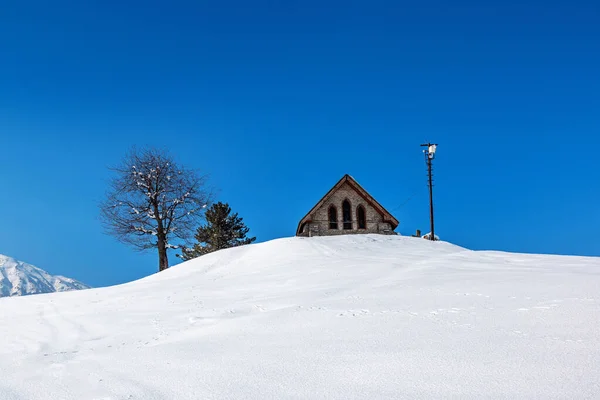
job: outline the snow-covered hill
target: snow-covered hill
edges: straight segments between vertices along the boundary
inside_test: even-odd
[[[28,264],[0,254],[0,297],[11,296],[20,296],[33,294],[50,293],[60,291],[66,291],[84,289],[89,287],[82,283],[67,277],[50,275],[45,271],[32,265]]]
[[[29,399],[367,399],[588,399],[600,397],[600,259],[471,251],[443,242],[395,236],[360,235],[316,238],[288,238],[216,252],[132,283],[106,288],[0,300],[0,397],[4,400]]]

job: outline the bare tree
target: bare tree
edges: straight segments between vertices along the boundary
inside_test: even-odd
[[[206,188],[206,176],[200,175],[195,171],[177,165],[171,156],[165,151],[151,148],[140,150],[133,148],[124,158],[120,166],[110,169],[117,173],[112,180],[105,199],[100,206],[101,219],[106,232],[114,236],[121,242],[132,246],[140,251],[157,248],[159,260],[159,272],[169,267],[167,250],[179,248],[179,244],[193,237],[194,228],[210,200],[210,193]]]

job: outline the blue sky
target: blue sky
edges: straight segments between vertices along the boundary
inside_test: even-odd
[[[600,7],[597,2],[435,2],[281,1],[179,2],[45,2],[4,2],[0,16],[0,177],[2,220],[0,252],[96,286],[122,283],[157,271],[156,254],[138,253],[102,233],[97,208],[110,176],[107,166],[116,164],[132,144],[166,146],[182,163],[210,174],[210,184],[219,189],[218,199],[229,203],[244,219],[259,241],[293,235],[298,221],[343,174],[350,173],[401,221],[398,231],[405,236],[428,227],[426,169],[419,144],[428,140],[440,143],[435,166],[436,232],[445,240],[474,249],[482,249],[600,256],[597,232],[600,221],[600,162],[596,154],[600,139]]]

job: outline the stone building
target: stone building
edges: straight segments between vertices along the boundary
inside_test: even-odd
[[[399,222],[350,176],[346,174],[306,215],[298,224],[296,236],[316,236],[350,234],[370,233],[393,234]]]

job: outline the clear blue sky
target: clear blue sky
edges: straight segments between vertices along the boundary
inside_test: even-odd
[[[0,252],[96,286],[125,282],[157,271],[157,257],[153,252],[140,254],[102,234],[97,209],[110,175],[107,166],[116,164],[132,144],[166,146],[184,164],[208,172],[221,200],[230,203],[261,241],[294,234],[297,222],[343,174],[350,173],[402,222],[398,230],[404,236],[429,227],[425,166],[419,143],[430,139],[441,144],[435,164],[436,231],[446,240],[471,248],[599,256],[600,190],[600,4],[596,1],[409,2],[351,1],[164,1],[28,2],[4,1],[0,17],[0,180],[2,220]]]

